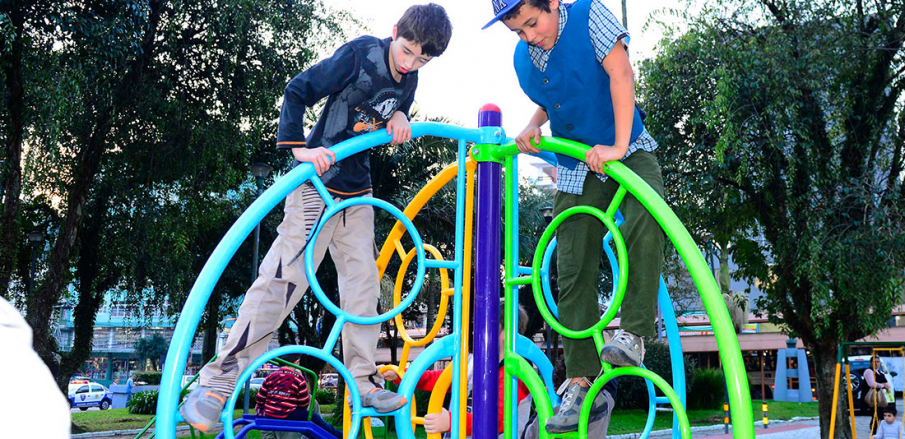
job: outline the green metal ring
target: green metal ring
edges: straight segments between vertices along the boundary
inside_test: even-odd
[[[621,307],[628,281],[628,264],[626,247],[622,236],[614,220],[599,209],[589,206],[583,205],[569,208],[557,216],[545,230],[535,251],[532,268],[532,290],[540,313],[552,329],[565,336],[573,339],[592,338],[598,339],[593,334],[600,334],[613,319]],[[557,227],[563,223],[566,219],[577,214],[587,214],[598,218],[607,228],[612,235],[612,240],[616,246],[616,251],[619,268],[619,274],[616,294],[611,304],[600,321],[591,327],[583,330],[573,330],[562,325],[551,313],[544,297],[541,282],[540,273],[544,253]]]

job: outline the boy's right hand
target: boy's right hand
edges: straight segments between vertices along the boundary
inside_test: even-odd
[[[292,148],[292,152],[296,160],[300,162],[307,162],[313,164],[319,176],[323,175],[332,165],[336,160],[335,153],[327,148],[321,147],[315,148]]]
[[[399,378],[398,374],[394,371],[392,370],[388,370],[382,373],[383,378],[387,381],[394,382],[398,380]]]
[[[537,153],[541,151],[534,146],[535,145],[540,143],[541,139],[541,131],[540,127],[533,125],[528,125],[515,139],[517,145],[520,152],[525,153]],[[534,139],[534,144],[533,146],[530,139]]]

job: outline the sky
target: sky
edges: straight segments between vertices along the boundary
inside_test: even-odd
[[[500,22],[482,32],[481,28],[493,17],[491,0],[330,0],[326,3],[332,8],[350,11],[369,28],[362,33],[382,38],[391,36],[393,26],[409,6],[431,1],[445,7],[453,25],[453,34],[446,52],[433,60],[419,71],[419,86],[414,100],[422,115],[431,117],[444,116],[467,127],[476,127],[478,110],[486,103],[494,103],[502,109],[503,125],[507,135],[513,137],[519,134],[537,108],[524,94],[519,87],[512,63],[512,56],[518,37]],[[657,10],[685,8],[686,1],[674,0],[630,0],[627,5],[628,29],[632,37],[629,49],[630,56],[634,63],[654,55],[656,45],[663,35],[661,26],[657,24],[645,25]],[[621,20],[621,0],[604,0],[604,4]],[[669,15],[661,13],[655,16],[664,19]],[[549,129],[545,126],[544,133],[549,135]],[[349,35],[350,39],[359,35]]]

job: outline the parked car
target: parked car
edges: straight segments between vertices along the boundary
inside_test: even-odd
[[[870,355],[850,356],[849,358],[850,380],[852,388],[854,410],[860,415],[873,416],[873,410],[863,402],[864,396],[869,389],[864,381],[864,371],[870,367]],[[893,383],[893,377],[899,375],[895,372],[890,372],[886,365],[886,358],[880,356],[880,361],[878,373],[883,374],[889,383]]]
[[[75,384],[86,384],[90,382],[90,378],[89,377],[81,376],[72,376],[70,380],[70,385]]]
[[[83,384],[70,384],[68,388],[68,396],[70,408],[78,408],[83,411],[91,407],[98,407],[102,410],[108,410],[112,405],[112,395],[107,388],[97,383],[91,383]]]
[[[252,378],[250,381],[250,389],[255,389],[260,390],[261,386],[262,386],[265,380],[265,378],[258,377],[260,378]]]

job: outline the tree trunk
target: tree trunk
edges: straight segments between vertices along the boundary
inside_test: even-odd
[[[2,192],[3,207],[0,219],[0,297],[8,297],[8,290],[15,264],[15,257],[18,246],[19,225],[18,221],[22,178],[21,167],[21,157],[24,132],[24,86],[22,77],[24,12],[13,3],[11,11],[4,11],[8,16],[15,31],[15,38],[11,43],[10,57],[3,57],[2,62],[8,97],[6,103],[9,114],[7,125],[4,162],[0,170],[0,181]]]
[[[820,423],[821,439],[828,439],[831,416],[838,343],[834,342],[808,347],[815,361],[815,377]],[[848,439],[852,437],[848,412],[848,400],[846,390],[847,383],[845,378],[843,369],[840,374],[840,379],[834,437],[838,439]]]
[[[76,273],[78,282],[79,300],[74,310],[74,343],[68,354],[63,355],[56,379],[59,387],[65,394],[70,376],[77,372],[89,357],[93,349],[94,328],[98,311],[104,301],[105,293],[113,286],[118,276],[108,276],[101,278],[101,258],[99,249],[102,231],[107,221],[108,204],[112,189],[109,185],[105,184],[98,190],[98,194],[92,204],[90,218],[81,234],[83,238],[79,239],[79,251],[78,268]]]
[[[112,128],[115,113],[136,98],[134,91],[136,87],[142,83],[153,58],[157,27],[159,23],[162,6],[160,2],[151,2],[148,26],[143,37],[140,55],[130,64],[128,72],[116,87],[112,101],[108,106],[99,111],[93,130],[79,156],[80,166],[74,171],[74,177],[67,200],[64,221],[52,250],[47,269],[47,274],[36,296],[29,299],[26,317],[34,332],[34,350],[49,365],[53,365],[54,342],[49,331],[53,309],[57,303],[68,279],[69,264],[84,215],[85,205],[95,178],[101,167],[101,161],[106,148],[106,138]]]
[[[387,332],[390,345],[391,364],[398,365],[398,352],[397,354],[398,346],[398,329],[395,324],[395,322],[391,323],[388,323],[388,327],[391,327],[392,331],[392,337],[389,330]]]
[[[716,242],[716,245],[719,250],[719,261],[718,278],[717,278],[720,289],[723,294],[730,294],[730,285],[731,281],[730,277],[729,260],[729,244],[728,239]]]
[[[94,326],[97,313],[104,297],[104,293],[88,286],[84,286],[79,289],[79,302],[74,309],[74,340],[72,348],[68,354],[63,354],[56,380],[61,390],[65,392],[69,383],[69,377],[79,370],[89,357],[93,349]]]
[[[213,293],[208,302],[205,320],[202,347],[202,363],[206,363],[211,360],[216,353],[216,349],[218,340],[218,334],[220,314],[219,311],[221,299],[221,295],[217,293]]]

